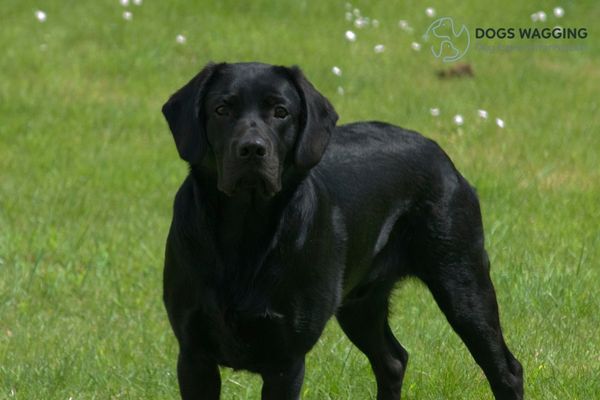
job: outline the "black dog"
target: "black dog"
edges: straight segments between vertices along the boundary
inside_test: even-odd
[[[299,399],[304,373],[304,358],[316,342],[333,314],[351,341],[369,358],[377,383],[377,399],[399,399],[408,353],[395,339],[388,324],[388,299],[396,281],[407,276],[417,276],[428,286],[443,312],[485,373],[496,399],[523,399],[522,368],[506,346],[501,331],[494,289],[490,280],[479,205],[474,191],[437,144],[414,132],[379,122],[363,122],[336,127],[337,115],[331,104],[310,84],[299,69],[254,63],[209,64],[162,107],[181,157],[190,164],[190,172],[175,197],[173,220],[167,241],[164,280],[164,298],[170,321],[179,343],[178,376],[182,399],[219,399],[220,389],[219,365],[256,372],[263,377],[262,399]]]

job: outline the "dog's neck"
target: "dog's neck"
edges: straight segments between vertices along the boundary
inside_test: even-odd
[[[219,260],[216,278],[220,287],[219,300],[230,307],[245,315],[265,315],[269,308],[267,295],[276,284],[281,268],[276,267],[280,264],[268,262],[272,250],[283,244],[280,240],[285,240],[288,245],[296,246],[296,242],[306,240],[306,231],[302,229],[311,226],[309,221],[313,216],[314,193],[311,181],[307,181],[307,174],[294,173],[293,169],[287,169],[293,173],[282,177],[284,189],[269,199],[253,197],[250,193],[244,196],[228,196],[217,190],[216,174],[209,171],[191,168],[190,177],[193,181],[195,196],[201,197],[203,213],[208,220],[204,227],[211,232],[203,232],[214,239],[214,250]],[[291,228],[297,226],[301,229]]]
[[[217,178],[215,173],[205,168],[199,167],[191,167],[190,173],[208,203],[211,211],[215,217],[215,239],[222,253],[228,257],[241,257],[245,259],[258,261],[274,238],[283,213],[300,182],[306,178],[306,174],[287,168],[288,173],[283,177],[284,189],[272,197],[266,198],[253,191],[241,192],[230,197],[217,189]]]

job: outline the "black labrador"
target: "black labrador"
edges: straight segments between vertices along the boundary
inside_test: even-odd
[[[180,349],[177,368],[180,391],[183,400],[220,398],[219,365],[259,373],[263,379],[262,399],[298,399],[303,381],[305,356],[318,340],[327,322],[334,314],[346,335],[368,357],[377,381],[377,400],[399,399],[408,355],[389,329],[388,301],[395,282],[407,276],[418,277],[427,285],[442,311],[483,370],[497,399],[523,399],[522,368],[503,340],[494,288],[490,279],[479,205],[475,192],[436,143],[414,132],[380,122],[360,122],[336,127],[337,115],[329,101],[318,92],[299,69],[255,63],[209,64],[162,107],[181,157],[189,163],[190,171],[175,197],[172,223],[167,240],[164,279],[164,302]]]

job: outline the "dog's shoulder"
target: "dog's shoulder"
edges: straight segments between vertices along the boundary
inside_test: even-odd
[[[173,207],[174,218],[180,219],[184,219],[189,216],[193,212],[195,207],[194,194],[194,183],[191,175],[188,175],[182,183],[174,196]]]
[[[174,198],[173,205],[173,214],[171,226],[171,232],[183,237],[194,238],[201,234],[203,228],[208,223],[207,216],[206,203],[203,199],[202,189],[190,174],[185,179],[179,188]]]

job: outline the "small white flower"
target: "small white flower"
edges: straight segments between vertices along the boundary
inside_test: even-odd
[[[133,4],[137,6],[138,6],[142,5],[143,1],[144,0],[133,0]]]
[[[129,5],[129,0],[120,0],[120,4],[125,7]]]
[[[545,12],[543,11],[538,11],[538,20],[542,22],[545,22],[547,18],[547,16]]]
[[[345,92],[343,88],[344,87],[338,86],[337,89],[337,93],[342,96],[346,93]]]
[[[376,28],[379,27],[380,23],[379,20],[375,19],[374,18],[371,22],[371,25]]]
[[[357,8],[356,7],[353,11],[353,14],[357,17],[359,17],[361,14],[359,9]]]
[[[413,28],[411,27],[410,26],[406,20],[399,20],[398,25],[400,28],[401,29],[406,32],[411,33],[413,32]]]
[[[133,16],[133,15],[130,11],[126,11],[122,13],[124,14],[122,15],[124,19],[128,21],[132,20]]]
[[[45,12],[40,10],[37,10],[35,13],[35,17],[37,18],[39,22],[45,22],[47,18],[47,16]]]
[[[431,18],[435,16],[436,14],[435,8],[429,7],[425,10],[426,15]]]
[[[430,112],[431,116],[436,117],[438,117],[440,114],[440,109],[438,108],[430,108]]]
[[[496,118],[496,123],[498,127],[503,128],[505,127],[505,123],[504,120],[500,119],[501,118]]]
[[[335,66],[333,67],[332,68],[332,73],[337,76],[341,76],[342,75],[342,71],[339,67]]]
[[[462,115],[458,114],[453,117],[453,119],[454,123],[458,126],[462,126],[464,122]]]
[[[351,42],[355,42],[356,40],[356,34],[352,31],[349,30],[345,32],[345,36],[347,40]]]
[[[368,19],[364,17],[359,17],[354,21],[354,25],[355,27],[360,29],[368,25]]]
[[[486,110],[480,109],[479,108],[478,113],[479,117],[483,119],[487,119],[488,115],[488,112]]]
[[[531,19],[533,22],[537,22],[539,19],[538,13],[537,12],[530,15]]]
[[[411,44],[411,48],[415,51],[420,51],[421,49],[421,44],[417,42],[412,42]]]
[[[345,15],[345,19],[350,22],[353,20],[353,14],[350,12],[346,12]]]
[[[564,9],[561,7],[555,7],[553,10],[554,15],[558,18],[562,18],[564,15]]]
[[[176,42],[179,44],[185,44],[186,42],[186,37],[184,35],[180,34],[179,33],[176,37]]]
[[[385,48],[386,47],[382,44],[378,44],[374,46],[374,52],[376,53],[380,53],[384,52]]]

